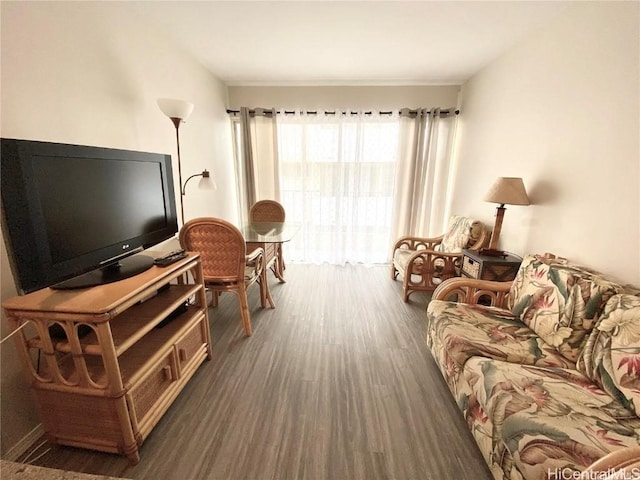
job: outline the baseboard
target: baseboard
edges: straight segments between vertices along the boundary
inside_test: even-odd
[[[3,460],[6,460],[15,462],[19,460],[28,450],[32,446],[36,443],[36,441],[44,435],[43,424],[39,424],[7,452],[3,456]]]

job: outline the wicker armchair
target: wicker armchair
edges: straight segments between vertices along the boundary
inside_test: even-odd
[[[429,292],[434,290],[445,280],[459,274],[463,248],[476,250],[485,247],[490,237],[490,231],[480,222],[461,216],[452,216],[449,221],[446,233],[440,236],[432,238],[413,237],[409,236],[399,239],[394,246],[391,268],[391,277],[395,280],[400,275],[403,279],[403,299],[406,303],[413,292]]]
[[[215,218],[196,218],[186,223],[180,231],[179,238],[182,248],[200,253],[202,263],[205,285],[212,293],[212,306],[218,306],[218,295],[223,292],[234,292],[238,297],[241,308],[242,322],[246,335],[251,336],[252,332],[247,299],[247,288],[254,283],[259,283],[261,303],[263,309],[268,301],[271,308],[275,308],[266,279],[266,271],[264,263],[264,250],[259,247],[246,256],[246,248],[245,241],[241,233],[235,226],[224,220]]]
[[[271,200],[262,200],[257,202],[250,208],[249,215],[251,222],[284,222],[286,215],[283,206],[278,202]],[[282,252],[282,243],[271,243],[263,245],[256,243],[247,243],[248,250],[261,247],[265,248],[265,255],[268,267],[270,267],[276,277],[281,282],[285,283],[284,276],[285,265]]]

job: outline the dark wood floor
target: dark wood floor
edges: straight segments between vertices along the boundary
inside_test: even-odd
[[[270,282],[277,309],[260,309],[257,288],[250,290],[250,304],[254,334],[249,339],[243,336],[236,297],[229,293],[221,297],[221,306],[210,310],[214,359],[204,364],[142,446],[140,464],[131,467],[123,457],[78,449],[43,445],[30,454],[36,465],[103,475],[120,476],[135,479],[290,479],[433,479],[480,480],[492,478],[426,346],[424,332],[427,295],[415,293],[410,304],[401,302],[400,283],[391,281],[386,267],[289,265],[286,272],[287,283]]]

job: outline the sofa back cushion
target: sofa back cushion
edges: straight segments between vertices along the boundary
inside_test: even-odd
[[[512,306],[512,313],[533,330],[546,342],[554,347],[567,359],[575,362],[586,341],[586,337],[590,333],[603,310],[608,298],[621,291],[622,287],[604,278],[596,273],[568,263],[564,260],[549,258],[538,255],[528,255],[523,261],[511,288],[510,295]]]
[[[442,242],[434,248],[437,251],[452,253],[460,253],[462,249],[471,247],[478,241],[484,229],[483,223],[463,216],[452,216],[449,220]]]
[[[577,368],[601,388],[618,400],[629,409],[635,411],[636,415],[640,416],[640,297],[627,294],[620,294],[612,297],[607,303],[600,319],[589,336],[586,344],[578,359]]]

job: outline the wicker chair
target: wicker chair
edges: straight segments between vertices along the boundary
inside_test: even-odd
[[[242,322],[246,335],[251,336],[252,332],[247,299],[247,288],[254,283],[258,283],[260,287],[260,295],[262,308],[266,307],[267,300],[272,308],[275,308],[266,279],[266,271],[264,263],[264,252],[262,248],[257,248],[247,255],[245,241],[241,233],[235,226],[224,220],[215,218],[196,218],[186,223],[180,231],[179,238],[181,246],[186,250],[200,253],[202,263],[205,285],[212,293],[212,306],[218,306],[218,295],[223,292],[234,292],[238,297],[241,308]]]
[[[486,229],[482,223],[462,216],[452,216],[449,222],[446,233],[434,238],[411,237],[411,236],[401,238],[395,243],[391,268],[391,277],[395,280],[400,275],[403,279],[403,301],[408,302],[410,294],[417,291],[426,292],[432,291],[445,280],[459,274],[463,248],[477,250],[486,246],[490,237],[490,231]]]
[[[249,217],[251,222],[284,222],[286,215],[283,206],[279,203],[272,200],[261,200],[252,205],[249,212]],[[248,251],[254,248],[263,247],[265,250],[265,256],[267,260],[267,266],[270,267],[276,277],[281,282],[285,283],[284,276],[285,265],[282,252],[282,243],[271,243],[263,245],[256,243],[247,243]]]

